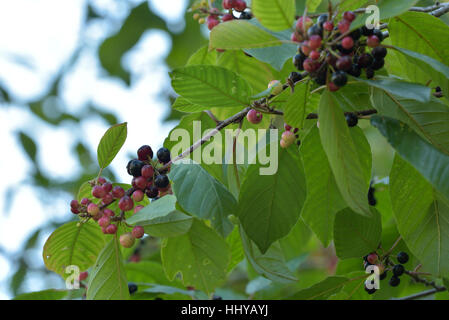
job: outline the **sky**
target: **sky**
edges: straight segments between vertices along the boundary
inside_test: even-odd
[[[161,122],[168,110],[165,102],[158,99],[158,94],[169,82],[167,67],[160,63],[170,50],[170,41],[163,32],[153,31],[145,33],[141,40],[124,58],[123,63],[132,72],[133,84],[129,89],[119,80],[105,79],[96,56],[96,47],[103,38],[112,32],[105,24],[97,23],[85,30],[81,30],[84,13],[85,0],[16,0],[12,1],[0,1],[0,83],[8,88],[17,101],[26,101],[37,98],[46,92],[49,82],[68,58],[79,41],[86,41],[91,49],[84,53],[74,69],[64,81],[62,99],[68,111],[75,112],[83,108],[85,103],[91,101],[103,110],[115,113],[121,121],[128,121],[128,140],[111,166],[122,182],[129,182],[129,177],[124,169],[127,161],[127,154],[134,153],[142,144],[151,144],[154,150],[161,146],[173,124],[165,124]],[[76,141],[69,126],[59,127],[49,126],[32,115],[23,108],[0,105],[0,207],[2,211],[5,206],[4,197],[9,187],[17,186],[9,213],[0,212],[0,246],[10,253],[19,252],[25,239],[46,220],[65,221],[70,213],[68,209],[70,198],[65,195],[57,196],[49,203],[42,203],[39,192],[27,185],[27,175],[33,166],[23,152],[17,140],[17,129],[23,130],[35,139],[39,146],[38,156],[44,172],[55,179],[72,175],[82,169],[72,157],[71,150]],[[181,23],[186,4],[185,0],[150,0],[150,6],[171,24]],[[94,155],[98,143],[107,128],[107,124],[99,118],[83,122],[81,129],[86,143]],[[0,252],[0,299],[10,299],[6,281],[16,269]],[[119,21],[128,13],[120,0],[96,0],[95,5]],[[25,292],[44,289],[44,282],[37,277],[30,277],[26,282]],[[42,244],[39,249],[26,254],[34,265],[42,265],[41,249],[48,234],[41,236]],[[54,284],[61,283],[55,275]]]

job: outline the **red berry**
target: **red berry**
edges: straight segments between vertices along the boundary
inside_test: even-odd
[[[73,214],[79,214],[79,210],[77,208],[73,208],[72,206],[71,211]]]
[[[70,203],[70,207],[76,209],[79,207],[79,204],[77,200],[72,200]]]
[[[112,189],[112,195],[117,199],[122,198],[125,194],[125,192],[123,188],[119,186],[117,186]]]
[[[308,44],[303,44],[301,47],[301,51],[303,52],[305,56],[309,56],[309,55],[311,51],[311,49]]]
[[[328,86],[329,91],[334,92],[339,90],[339,87],[332,82],[330,82],[329,81]]]
[[[314,50],[314,51],[311,52],[309,56],[310,58],[314,60],[318,60],[320,57],[320,52]]]
[[[99,198],[100,199],[104,197],[106,193],[102,186],[94,186],[92,190],[92,194],[95,198]]]
[[[211,15],[207,17],[207,25],[209,30],[211,30],[221,22],[214,16]]]
[[[146,165],[142,167],[141,174],[144,178],[152,178],[154,174],[154,170],[152,166],[150,165]]]
[[[144,161],[148,161],[148,160],[153,158],[153,152],[151,147],[147,145],[144,145],[140,147],[137,152],[138,158],[139,160]]]
[[[99,213],[100,210],[97,204],[91,203],[90,203],[87,208],[87,211],[90,215],[95,216]]]
[[[83,198],[80,203],[82,204],[80,205],[86,206],[91,202],[88,198]]]
[[[102,184],[106,183],[106,179],[103,177],[99,177],[97,180],[97,181],[100,185],[104,185]]]
[[[318,35],[312,35],[309,39],[308,46],[309,44],[310,49],[314,50],[320,48],[322,43],[322,38]]]
[[[111,191],[113,187],[111,183],[108,182],[104,184],[103,183],[102,187],[106,193],[112,192]]]
[[[303,40],[300,40],[299,35],[295,32],[294,31],[291,35],[291,41],[296,42],[300,42]]]
[[[250,123],[255,124],[257,124],[261,122],[263,117],[262,113],[254,109],[251,109],[247,114],[247,119]]]
[[[320,64],[316,61],[312,59],[308,58],[304,61],[303,66],[305,71],[309,72],[313,72],[318,70],[320,66]]]
[[[376,263],[378,259],[378,255],[376,253],[372,253],[368,255],[367,260],[370,264],[376,264]]]
[[[355,13],[351,11],[345,11],[343,15],[343,19],[344,19],[350,22],[354,21],[356,17]]]
[[[228,10],[233,8],[234,4],[234,0],[223,0],[222,5],[224,9]]]
[[[350,30],[350,25],[351,23],[347,20],[341,20],[338,25],[338,28],[341,33],[345,33]]]
[[[346,71],[350,69],[352,64],[352,58],[349,56],[344,56],[339,59],[338,59],[336,63],[336,67],[340,70]]]
[[[142,176],[135,178],[133,178],[132,182],[132,186],[136,189],[144,190],[146,188],[147,184],[147,179]]]
[[[334,26],[332,22],[328,21],[327,21],[323,24],[323,28],[328,31],[332,31],[334,28]]]
[[[143,200],[145,194],[144,193],[142,190],[137,190],[133,192],[132,197],[134,201],[139,202]]]
[[[79,274],[79,281],[81,281],[85,280],[88,276],[88,272],[86,271],[82,272]]]
[[[296,24],[296,28],[302,31],[304,31],[305,30],[303,20],[304,20],[302,16],[298,19],[298,20]],[[308,29],[312,24],[313,26],[313,20],[311,18],[307,17],[306,16],[305,25]]]
[[[111,217],[112,217],[116,214],[110,209],[106,208],[105,210],[104,208],[103,214],[104,212],[104,216]]]
[[[380,40],[377,36],[373,35],[367,38],[367,44],[368,46],[373,48],[379,46],[380,42]]]
[[[138,254],[133,254],[129,259],[130,262],[137,263],[141,261],[141,256]]]
[[[228,13],[228,14],[223,15],[222,17],[222,21],[225,22],[229,21],[234,20],[234,16],[233,15]]]
[[[109,234],[115,234],[117,231],[117,226],[115,224],[112,224],[108,225],[105,229],[106,233]]]
[[[345,49],[349,50],[353,48],[354,44],[354,40],[352,38],[348,36],[348,37],[343,38],[342,43],[342,47]]]
[[[134,203],[132,199],[128,196],[125,195],[125,196],[121,198],[118,205],[120,209],[120,210],[124,211],[128,211],[130,210],[134,207]]]
[[[289,131],[293,128],[291,126],[285,123],[284,124],[284,129],[287,131]]]
[[[134,237],[139,239],[143,237],[144,233],[144,228],[141,226],[135,226],[132,231],[132,234]]]
[[[245,10],[247,6],[246,7],[246,2],[243,0],[236,0],[234,1],[234,5],[233,7],[236,11],[241,12],[243,12]]]
[[[134,214],[135,214],[144,208],[145,207],[141,205],[137,205],[134,209]]]
[[[114,198],[112,194],[111,193],[107,193],[102,199],[102,203],[106,205],[107,205],[113,202]]]
[[[110,225],[110,218],[108,216],[104,216],[102,217],[98,220],[98,224],[102,227],[106,227],[105,228]]]

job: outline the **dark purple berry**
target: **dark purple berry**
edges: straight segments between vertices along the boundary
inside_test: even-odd
[[[403,265],[401,264],[397,264],[399,265],[395,265],[392,270],[394,275],[394,276],[398,277],[402,275],[404,273],[405,269]]]
[[[352,58],[349,56],[344,56],[337,60],[336,66],[339,70],[346,71],[350,69],[352,64]]]
[[[375,71],[371,68],[370,67],[366,69],[366,75],[367,79],[372,79],[374,77],[375,73]]]
[[[302,53],[295,55],[293,59],[293,63],[297,70],[302,71],[304,70],[303,64],[307,57],[303,54]]]
[[[349,74],[355,77],[359,77],[361,76],[361,72],[362,72],[360,67],[356,64],[353,64],[350,69],[349,71],[348,69],[348,74]]]
[[[338,71],[332,74],[332,76],[331,81],[336,85],[339,87],[346,85],[348,79],[346,73],[342,71]]]
[[[389,284],[389,285],[393,287],[397,287],[400,283],[400,278],[398,277],[394,276],[390,279]]]
[[[166,188],[169,184],[169,180],[167,176],[162,174],[161,174],[156,177],[155,182],[156,187],[161,188]]]
[[[318,26],[322,28],[324,23],[328,20],[328,14],[323,14],[318,17],[317,22]]]
[[[151,147],[147,145],[144,145],[139,148],[137,152],[138,158],[139,160],[144,161],[148,161],[148,160],[153,158],[153,152]]]
[[[387,53],[387,49],[385,47],[379,46],[375,48],[374,48],[371,53],[374,58],[377,59],[382,59],[386,57]]]
[[[134,283],[128,283],[128,287],[129,291],[130,294],[134,294],[138,289],[138,286]]]
[[[372,69],[375,70],[375,71],[380,69],[384,67],[385,63],[384,59],[382,58],[379,59],[375,58],[371,66]]]
[[[348,127],[355,127],[358,123],[358,118],[356,114],[352,113],[347,113],[345,117],[347,122]]]
[[[298,81],[302,80],[302,75],[300,73],[296,72],[291,72],[289,76],[289,79],[294,83],[298,82]]]
[[[399,263],[404,264],[408,262],[409,258],[408,254],[404,252],[399,252],[397,256],[397,259]]]
[[[365,53],[360,56],[357,62],[357,64],[360,66],[358,67],[365,68],[370,67],[374,60],[371,54]]]
[[[142,167],[146,164],[144,162],[136,159],[130,160],[127,166],[127,170],[128,174],[133,175],[131,176],[137,177],[141,176],[141,171]]]
[[[155,186],[150,186],[150,187],[146,189],[146,193],[147,197],[152,199],[157,197],[158,195],[158,188]]]
[[[370,36],[374,34],[373,33],[374,29],[369,29],[365,26],[364,25],[361,29],[361,31],[362,35],[366,36]]]
[[[167,148],[161,147],[157,152],[157,157],[160,162],[164,164],[168,163],[169,162],[171,158],[170,156],[170,152]]]

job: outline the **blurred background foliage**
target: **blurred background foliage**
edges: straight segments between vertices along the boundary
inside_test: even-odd
[[[114,107],[103,104],[94,99],[85,99],[78,108],[70,108],[71,100],[66,96],[67,80],[80,68],[85,68],[86,55],[93,59],[100,69],[98,77],[109,80],[120,87],[133,88],[148,80],[143,73],[131,63],[133,51],[160,50],[158,41],[141,46],[141,39],[151,31],[162,32],[168,47],[166,54],[161,54],[163,61],[154,61],[144,72],[152,73],[154,67],[163,65],[165,74],[171,69],[185,64],[191,54],[207,43],[208,30],[194,20],[187,10],[194,0],[169,0],[169,5],[176,6],[176,11],[183,12],[180,17],[171,17],[163,14],[155,7],[156,1],[128,0],[81,0],[83,15],[76,45],[57,71],[52,74],[44,86],[46,90],[30,98],[24,98],[17,94],[5,80],[9,75],[0,69],[0,110],[17,108],[29,115],[31,120],[16,127],[14,132],[16,140],[31,165],[25,181],[2,179],[3,189],[1,215],[23,215],[28,219],[33,219],[31,207],[27,213],[12,210],[16,191],[26,182],[46,208],[58,201],[63,205],[49,211],[43,223],[39,222],[15,250],[10,250],[8,242],[0,241],[0,255],[9,263],[7,275],[0,267],[0,290],[3,296],[12,297],[20,293],[47,288],[63,288],[62,279],[44,268],[41,256],[43,242],[55,228],[71,219],[67,203],[77,192],[80,185],[95,176],[98,171],[95,146],[101,136],[88,136],[83,132],[84,124],[92,119],[101,119],[104,128],[117,123],[130,120],[120,115]],[[301,266],[302,280],[296,289],[306,287],[325,278],[327,274],[343,272],[345,268],[360,270],[360,261],[348,261],[336,267],[337,260],[331,248],[323,249],[317,240],[303,224],[299,223],[301,238],[289,243],[284,241],[283,246],[293,247],[304,254],[291,262]],[[37,122],[53,128],[66,128],[73,135],[72,160],[68,165],[79,168],[69,175],[55,176],[43,168],[42,159],[53,155],[43,154],[37,139],[39,132],[33,131],[28,125]],[[245,273],[235,272],[231,274],[228,286],[216,292],[225,298],[245,298],[236,292],[243,292],[261,299],[274,297],[285,288],[269,282],[254,272],[249,273],[252,280],[248,287]],[[391,166],[392,150],[373,128],[367,127],[365,131],[376,156],[374,163],[376,175],[381,178],[387,176]],[[172,128],[173,122],[180,119],[182,114],[169,108],[175,97],[167,76],[151,78],[158,83],[145,85],[158,87],[149,93],[155,95],[161,106],[165,108],[162,119]],[[18,52],[9,52],[5,45],[0,51],[0,55],[7,56],[9,60],[33,73],[33,64]],[[156,239],[145,242],[145,257],[154,261],[160,260]],[[118,181],[127,174],[115,172],[114,167],[105,171],[104,175],[113,181]],[[127,117],[140,117],[129,105],[122,107],[128,110]],[[434,1],[419,1],[417,5],[431,5]],[[390,241],[394,241],[396,231],[394,225]],[[324,0],[317,11],[326,10]],[[149,117],[152,111],[138,110]],[[288,60],[286,69],[293,70],[292,64]],[[60,211],[56,217],[51,214],[55,209]],[[303,1],[297,0],[299,12]],[[31,285],[35,280],[39,280],[39,286]],[[165,137],[161,136],[157,140],[162,142]],[[8,226],[3,225],[1,230],[7,230]],[[9,155],[7,151],[2,153],[3,157]],[[306,262],[309,251],[313,252]],[[56,11],[48,14],[60,14]],[[142,144],[139,140],[135,146]],[[150,265],[160,271],[157,266]]]

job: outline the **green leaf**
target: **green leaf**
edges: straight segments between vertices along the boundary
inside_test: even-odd
[[[377,128],[386,137],[388,141],[399,154],[403,158],[411,164],[440,192],[449,200],[449,156],[441,152],[419,136],[406,125],[397,120],[385,117],[377,116],[371,117],[371,124]]]
[[[285,122],[294,128],[303,128],[306,115],[310,112],[314,111],[317,107],[319,103],[320,96],[315,94],[310,94],[311,88],[311,82],[307,80],[307,82],[296,85],[293,94],[290,95],[284,107],[284,116]]]
[[[428,80],[432,80],[432,85],[439,85],[444,93],[449,92],[449,66],[446,65],[432,58],[422,54],[401,48],[395,47],[393,48],[398,51],[405,56],[410,64],[418,66],[428,76]]]
[[[70,275],[65,273],[66,266],[75,265],[79,267],[80,271],[86,270],[95,263],[98,255],[105,245],[105,238],[98,226],[94,222],[81,223],[74,221],[63,225],[55,230],[46,241],[43,251],[43,257],[46,268],[57,273],[65,278]]]
[[[68,290],[48,289],[46,290],[45,290],[33,292],[21,294],[13,298],[13,300],[61,300],[65,298],[68,294],[69,292]]]
[[[265,27],[271,30],[276,31],[281,31],[292,28],[295,16],[296,11],[295,4],[295,0],[253,0],[251,6],[252,11],[255,16],[261,23]]]
[[[304,172],[301,162],[284,149],[279,150],[277,173],[270,175],[260,175],[261,164],[256,164],[250,165],[244,179],[240,190],[238,208],[238,215],[244,230],[248,237],[255,242],[262,253],[266,252],[272,243],[287,235],[299,219],[300,213],[305,200],[306,192]],[[277,139],[276,141],[271,143],[278,143]]]
[[[244,252],[242,243],[239,231],[239,228],[234,228],[233,230],[226,239],[227,244],[230,250],[231,256],[231,258],[227,271],[228,272],[232,271],[244,258]]]
[[[210,108],[209,107],[205,107],[195,104],[194,104],[188,100],[182,97],[178,97],[175,101],[172,106],[172,108],[181,112],[192,113],[199,112],[205,110],[209,110]]]
[[[409,249],[420,261],[423,265],[423,270],[430,272],[439,277],[447,277],[449,273],[449,261],[447,257],[449,253],[449,239],[447,236],[449,233],[449,202],[433,189],[431,185],[424,179],[420,173],[409,164],[398,156],[396,156],[390,176],[390,192],[394,213],[397,223],[398,229]]]
[[[126,220],[128,224],[143,226],[146,233],[156,237],[169,237],[178,236],[188,232],[192,224],[193,218],[176,209],[176,197],[172,195],[166,195],[157,201],[152,203],[144,208]]]
[[[212,229],[207,227],[203,222],[195,219],[189,232],[179,237],[164,239],[161,252],[162,260],[164,269],[169,279],[173,279],[180,272],[185,286],[192,286],[209,294],[219,285],[222,283],[226,276],[226,272],[230,257],[229,250],[225,241]]]
[[[209,50],[208,46],[203,46],[194,53],[189,59],[186,64],[186,66],[195,65],[215,65],[217,58],[217,54],[216,50]]]
[[[171,72],[172,84],[174,90],[183,97],[195,104],[207,107],[233,107],[241,105],[245,106],[249,104],[252,93],[250,85],[242,78],[235,73],[222,67],[207,65],[195,65],[176,69]]]
[[[318,237],[326,248],[332,239],[335,214],[347,206],[341,195],[336,183],[335,178],[330,167],[329,162],[321,144],[318,128],[314,127],[302,142],[301,149],[301,153],[306,175],[307,197],[301,216],[304,221]]]
[[[438,99],[432,98],[430,102],[426,103],[422,103],[416,100],[399,98],[375,88],[372,95],[373,104],[380,114],[397,119],[405,123],[426,139],[433,145],[445,153],[449,155],[449,107]]]
[[[249,239],[242,228],[239,228],[243,246],[246,258],[257,273],[273,281],[283,283],[290,283],[298,280],[296,278],[292,273],[287,266],[280,246],[278,242],[274,243],[263,255],[254,242]]]
[[[169,176],[173,183],[172,187],[175,194],[181,207],[188,212],[202,219],[210,219],[213,226],[219,233],[225,236],[231,232],[233,227],[227,216],[231,214],[235,214],[236,208],[236,201],[233,195],[217,180],[198,164],[193,162],[187,163],[173,163],[170,171]]]
[[[422,54],[449,65],[449,45],[440,39],[445,39],[449,38],[449,28],[442,20],[427,13],[413,12],[406,12],[400,16],[392,18],[389,22],[388,28],[392,44],[399,47]],[[419,66],[415,64],[408,63],[407,59],[400,55],[398,56],[408,76],[412,81],[421,82],[423,79],[425,84],[430,78],[427,72],[421,70]]]
[[[120,246],[116,235],[104,248],[99,255],[97,260],[90,274],[87,293],[87,300],[125,300],[129,299],[128,281],[127,280]]]
[[[334,229],[334,240],[337,256],[342,259],[361,257],[370,252],[374,251],[378,248],[381,238],[382,228],[381,221],[381,217],[378,211],[372,208],[372,217],[365,217],[358,214],[347,208],[337,213],[335,218]]]
[[[126,139],[127,135],[127,122],[115,125],[109,128],[103,136],[98,146],[97,153],[98,161],[100,168],[104,169],[110,164],[117,154],[123,145]]]
[[[321,143],[328,157],[329,163],[342,196],[351,209],[360,214],[367,216],[371,216],[367,199],[367,194],[369,187],[369,181],[371,177],[371,154],[369,145],[360,129],[358,133],[356,128],[348,128],[343,112],[334,96],[330,93],[326,92],[322,95],[318,112],[319,116]],[[361,146],[369,158],[368,161],[362,157]],[[355,144],[354,136],[357,140],[359,145]],[[354,138],[350,133],[353,132]]]
[[[346,284],[351,280],[347,278],[340,276],[331,276],[309,288],[304,289],[288,297],[289,300],[325,300],[334,294],[338,293],[343,287]]]
[[[267,47],[274,46],[280,46],[283,42],[268,32],[249,22],[244,20],[234,20],[219,24],[210,32],[210,41],[209,45],[210,49],[221,49],[232,50]]]
[[[36,162],[37,147],[36,144],[33,139],[23,132],[19,132],[19,136],[20,142],[24,150],[30,159],[31,161]]]
[[[179,286],[181,287],[182,285],[180,281],[169,281],[167,278],[160,262],[148,261],[141,261],[137,263],[129,263],[125,264],[125,268],[127,280],[130,282],[139,283],[137,282],[150,283],[157,283],[162,285]]]

